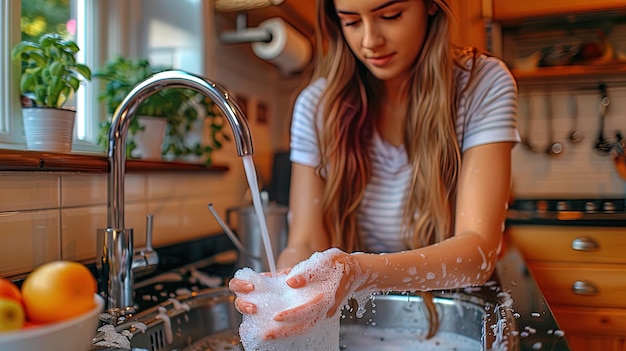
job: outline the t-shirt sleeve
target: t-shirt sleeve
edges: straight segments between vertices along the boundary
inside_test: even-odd
[[[290,146],[290,160],[295,163],[315,167],[319,165],[320,160],[318,140],[316,134],[316,112],[319,101],[326,83],[325,79],[320,78],[302,90],[295,101],[292,118]]]
[[[494,57],[484,57],[479,59],[473,72],[476,76],[471,79],[469,85],[465,88],[459,104],[459,124],[457,130],[463,151],[475,146],[498,142],[519,142],[520,138],[517,128],[517,85],[510,71],[502,61]]]

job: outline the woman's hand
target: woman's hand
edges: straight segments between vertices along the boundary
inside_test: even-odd
[[[337,249],[330,249],[319,255],[307,264],[307,260],[293,268],[285,283],[291,288],[297,290],[304,289],[303,293],[311,297],[307,302],[277,313],[273,316],[273,321],[278,322],[275,328],[271,329],[264,335],[264,339],[273,339],[305,334],[311,329],[322,319],[333,318],[353,293],[363,289],[369,274],[364,273],[355,257]]]
[[[245,314],[257,314],[257,306],[253,303],[239,297],[240,295],[248,294],[254,291],[255,287],[251,282],[244,280],[236,278],[232,278],[229,282],[229,289],[238,296],[235,301],[234,303],[236,308],[240,313]],[[286,268],[277,272],[277,275],[288,275],[292,268]],[[265,276],[269,276],[272,274],[269,272],[262,272],[261,275]]]
[[[329,255],[326,259],[330,261],[328,264],[321,264],[321,266],[326,267],[332,270],[341,270],[340,279],[334,293],[334,302],[326,313],[327,317],[334,316],[338,311],[347,301],[350,296],[357,291],[362,290],[362,286],[367,279],[358,262],[354,256],[339,250],[335,249],[332,255]],[[289,276],[286,282],[288,286],[295,289],[302,288],[308,285],[320,283],[318,286],[322,286],[324,281],[333,276],[332,272],[321,272],[316,269],[319,267],[309,267],[303,272],[295,272]],[[329,293],[324,291],[320,291],[320,293]]]

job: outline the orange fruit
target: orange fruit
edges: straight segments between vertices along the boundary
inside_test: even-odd
[[[9,280],[5,278],[0,278],[0,298],[8,299],[13,300],[21,304],[22,300],[20,289],[14,283]]]
[[[85,313],[95,307],[94,295],[97,291],[97,282],[87,267],[77,262],[69,261],[54,261],[43,264],[30,273],[22,285],[22,298],[28,320],[35,323],[48,323],[68,319]]]

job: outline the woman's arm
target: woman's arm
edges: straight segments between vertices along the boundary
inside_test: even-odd
[[[330,246],[329,238],[323,227],[322,212],[322,202],[324,187],[323,181],[315,172],[313,167],[292,163],[292,169],[290,191],[290,214],[289,237],[287,246],[280,256],[277,265],[279,269],[291,268],[298,263],[310,257],[314,252],[327,250]]]
[[[351,272],[342,279],[342,289],[338,289],[334,305],[327,313],[332,316],[351,292],[364,290],[379,291],[423,291],[463,287],[483,284],[489,278],[495,267],[502,236],[506,207],[511,185],[510,177],[511,151],[513,143],[505,142],[481,145],[471,148],[465,152],[459,178],[456,207],[454,236],[440,243],[418,249],[386,254],[346,254],[332,259],[343,265],[345,270]],[[292,287],[300,287],[319,277],[307,277],[301,275],[292,277],[286,282]],[[358,287],[354,285],[355,280],[361,282]],[[363,277],[349,276],[355,273]]]
[[[375,272],[378,277],[371,282],[377,288],[383,290],[428,290],[460,287],[483,284],[490,276],[495,266],[501,241],[511,183],[510,167],[512,143],[494,143],[474,147],[466,151],[464,155],[458,184],[455,219],[455,231],[453,237],[440,243],[419,249],[384,255],[355,255],[363,270]]]

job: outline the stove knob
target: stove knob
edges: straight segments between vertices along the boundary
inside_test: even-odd
[[[565,201],[559,201],[557,204],[557,210],[560,211],[565,211],[569,210],[569,207],[567,202]]]
[[[603,204],[603,208],[604,212],[612,213],[616,211],[615,210],[616,208],[614,203],[610,202],[606,202]]]
[[[590,201],[585,203],[585,211],[588,212],[595,212],[597,209],[597,207],[595,203]]]

